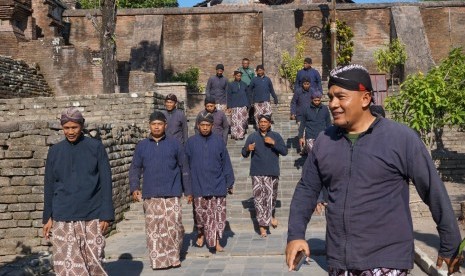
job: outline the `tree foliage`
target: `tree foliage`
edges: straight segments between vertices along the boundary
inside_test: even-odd
[[[428,148],[432,150],[435,144],[439,144],[443,128],[447,126],[463,126],[465,122],[465,55],[461,48],[455,48],[449,54],[447,58],[442,61],[440,65],[434,67],[427,74],[419,73],[408,76],[406,81],[401,86],[401,92],[397,95],[388,97],[386,109],[390,111],[394,119],[406,124],[418,132]]]
[[[177,0],[120,0],[116,2],[118,3],[118,8],[153,8],[174,7],[178,7],[178,3]],[[79,2],[81,9],[96,9],[100,7],[103,0],[80,0]]]
[[[293,89],[297,74],[298,71],[302,68],[304,61],[304,52],[306,44],[303,34],[302,35],[299,31],[296,35],[295,54],[291,55],[288,51],[284,51],[281,56],[282,62],[279,68],[279,72],[281,76],[289,82],[291,89]]]
[[[350,63],[353,55],[354,49],[354,42],[351,40],[354,36],[352,29],[348,26],[346,22],[338,20],[336,20],[337,30],[336,40],[337,62],[336,60],[338,66],[346,65]],[[330,25],[329,23],[325,25],[326,38],[326,42],[330,45],[331,38]]]
[[[405,46],[399,39],[395,39],[384,47],[374,52],[374,57],[377,63],[377,69],[381,72],[390,74],[391,78],[391,84],[392,82],[395,69],[399,66],[404,65],[407,59],[407,55],[406,51]]]

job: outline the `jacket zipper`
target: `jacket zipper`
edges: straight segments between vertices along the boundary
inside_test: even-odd
[[[348,233],[346,222],[347,199],[350,184],[351,180],[352,169],[353,153],[355,145],[357,141],[353,144],[346,136],[345,138],[350,144],[350,158],[348,184],[347,182],[345,197],[344,203],[343,220],[343,226],[345,238],[344,252],[345,254],[345,266],[347,267],[349,259],[348,258]]]

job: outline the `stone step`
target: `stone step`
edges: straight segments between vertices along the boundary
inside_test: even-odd
[[[278,192],[278,199],[275,214],[282,224],[287,224],[289,213],[289,208],[294,189],[301,177],[302,169],[305,159],[301,157],[297,151],[297,141],[296,137],[298,128],[295,122],[289,120],[288,106],[284,112],[279,111],[274,114],[274,123],[272,129],[281,134],[289,149],[288,156],[280,156],[280,163],[281,173]],[[232,229],[253,229],[253,225],[256,224],[254,203],[253,203],[251,179],[249,175],[250,162],[250,158],[242,158],[241,151],[245,141],[237,141],[229,139],[227,145],[235,175],[235,179],[234,194],[227,197],[227,219]],[[125,214],[125,218],[117,227],[118,231],[144,230],[144,216],[141,203],[133,203]],[[183,198],[183,222],[186,227],[186,229],[193,226],[192,206],[187,204]],[[189,124],[189,128],[192,129],[195,118],[190,118]],[[252,126],[248,126],[248,134],[254,133]],[[321,220],[312,220],[312,223],[321,223]]]

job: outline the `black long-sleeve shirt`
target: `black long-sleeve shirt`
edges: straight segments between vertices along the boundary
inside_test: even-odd
[[[227,93],[227,108],[244,107],[248,107],[249,105],[249,101],[247,91],[247,87],[248,87],[246,83],[242,81],[233,81],[228,84]]]
[[[327,258],[329,266],[340,269],[352,269],[363,270],[382,267],[398,269],[413,269],[414,249],[413,227],[409,204],[409,179],[413,182],[421,198],[429,207],[437,226],[440,238],[439,256],[452,257],[461,240],[458,227],[446,189],[439,176],[429,153],[421,140],[415,132],[405,126],[384,118],[377,118],[367,131],[361,134],[353,145],[342,129],[335,126],[330,127],[318,136],[303,168],[302,178],[297,185],[291,203],[288,228],[288,241],[305,238],[306,227],[316,206],[319,193],[323,186],[328,189],[328,202],[326,214],[327,222]]]
[[[220,76],[215,75],[215,76],[210,77],[207,82],[206,89],[206,96],[210,98],[210,96],[214,98],[216,102],[216,104],[226,104],[226,91],[228,83],[228,79],[223,76],[218,77]]]
[[[189,138],[186,144],[186,154],[189,164],[193,195],[196,197],[217,196],[226,196],[228,188],[232,188],[235,180],[234,173],[228,151],[225,144],[219,136],[212,134],[205,136],[198,134],[190,137]]]
[[[287,147],[283,139],[279,133],[269,130],[264,137],[259,130],[253,133],[248,137],[242,150],[242,156],[247,157],[251,154],[250,173],[251,176],[280,176],[279,155],[287,155],[288,151]],[[274,146],[265,143],[264,140],[266,136],[272,138],[275,142]],[[255,150],[250,152],[248,150],[248,145],[255,143]]]
[[[172,111],[162,110],[167,120],[166,135],[169,137],[173,137],[177,139],[181,144],[185,144],[188,138],[188,129],[187,120],[185,115],[183,111],[178,109],[173,109]]]
[[[253,101],[253,103],[268,102],[270,101],[270,96],[272,96],[274,100],[274,103],[277,104],[278,103],[278,99],[273,87],[272,83],[270,78],[266,76],[257,76],[252,79],[252,80],[249,86],[249,93],[251,93],[251,97]]]
[[[143,175],[142,198],[169,197],[180,197],[184,191],[184,195],[191,195],[192,192],[187,161],[183,147],[179,141],[172,137],[165,136],[157,142],[152,137],[144,139],[137,144],[133,157],[129,172],[130,193],[140,188],[140,179]]]
[[[112,181],[110,165],[107,154],[101,141],[81,135],[76,142],[71,143],[66,139],[52,146],[49,150],[45,169],[44,188],[44,200],[43,223],[47,223],[50,218],[56,221],[86,221],[97,219],[104,221],[109,221],[114,220],[114,213],[112,197]]]

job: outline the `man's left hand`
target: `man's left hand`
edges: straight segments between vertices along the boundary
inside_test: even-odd
[[[109,226],[109,222],[107,221],[100,221],[100,226],[99,224],[101,231],[101,233],[104,234],[107,230]]]
[[[447,265],[448,269],[448,275],[450,275],[456,272],[459,272],[461,264],[463,264],[464,260],[464,258],[461,254],[460,256],[453,258],[455,259],[440,257],[442,256],[438,256],[436,264],[436,266],[438,269],[442,267],[444,261]]]
[[[275,143],[274,139],[273,139],[270,137],[266,136],[264,139],[264,141],[266,144],[275,145]]]

